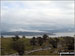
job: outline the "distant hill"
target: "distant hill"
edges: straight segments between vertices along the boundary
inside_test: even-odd
[[[54,33],[61,32],[75,32],[75,29],[73,28],[61,28],[63,29],[58,29],[48,30],[50,29],[44,30],[40,30],[40,32],[28,31],[13,31],[9,32],[5,31],[1,31],[1,35],[23,35],[30,36],[41,35],[45,34],[50,35],[54,35]]]
[[[1,32],[1,35],[23,35],[30,36],[41,35],[45,34],[49,35],[53,35],[53,33],[43,32],[24,32],[19,31],[15,32]]]

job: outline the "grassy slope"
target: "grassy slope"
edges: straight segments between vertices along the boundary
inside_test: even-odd
[[[4,54],[10,54],[15,53],[15,51],[11,49],[11,47],[12,39],[10,38],[2,38],[1,41],[1,53]]]
[[[1,41],[1,50],[2,48],[1,53],[4,54],[11,54],[17,52],[15,51],[11,48],[12,38],[2,38]]]
[[[2,38],[1,41],[1,49],[2,47],[1,53],[4,54],[12,54],[17,52],[12,49],[11,48],[12,38]],[[33,49],[33,48],[34,47],[29,44],[30,43],[30,39],[24,38],[20,39],[20,40],[24,41],[25,45],[25,51],[29,51]],[[37,54],[51,54],[47,51],[39,51],[41,52],[37,52],[31,53],[35,55],[35,54],[39,55]],[[41,47],[39,46],[35,46],[35,49],[39,49]]]
[[[11,39],[13,38],[3,38],[1,39],[0,37],[1,41],[1,53],[4,54],[12,54],[17,52],[15,51],[11,48],[12,45],[11,44],[13,40]],[[20,40],[24,41],[25,45],[25,51],[29,51],[33,49],[33,46],[30,45],[30,39],[26,38],[21,38]],[[36,46],[35,48],[38,49],[36,48],[40,48]]]
[[[1,41],[2,52],[1,50],[2,54],[12,54],[17,52],[11,49],[12,38],[2,38]],[[25,51],[31,51],[33,48],[34,47],[30,45],[30,39],[26,38],[21,38],[20,40],[24,41],[25,45]],[[50,52],[54,49],[45,51],[34,52],[29,55],[42,55],[42,54],[46,55],[49,54],[47,55],[51,54],[49,55],[53,54]],[[39,49],[41,47],[39,46],[35,46],[35,49]],[[64,39],[60,38],[58,38],[62,40]],[[47,43],[46,43],[47,45],[49,44]],[[43,46],[44,46],[44,45],[43,44]],[[56,50],[56,49],[55,48],[55,50]]]

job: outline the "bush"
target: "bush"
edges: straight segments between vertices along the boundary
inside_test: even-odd
[[[18,52],[19,55],[23,55],[25,50],[25,45],[23,41],[21,40],[16,40],[18,41],[13,41],[12,46],[13,49]]]

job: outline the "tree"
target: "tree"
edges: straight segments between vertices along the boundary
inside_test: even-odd
[[[43,39],[46,43],[46,41],[48,37],[48,35],[46,34],[43,35]]]
[[[34,46],[36,45],[36,38],[34,37],[30,40],[30,44]]]
[[[50,46],[51,44],[53,48],[57,48],[58,40],[57,38],[50,38],[49,40]]]
[[[22,38],[25,38],[25,36],[22,36]]]
[[[23,41],[21,40],[16,40],[18,41],[13,41],[12,46],[13,49],[18,52],[19,55],[23,55],[25,50],[25,45]]]
[[[16,41],[16,38],[14,37],[11,38],[13,39],[11,40]]]
[[[1,38],[3,38],[5,37],[1,35]]]
[[[16,41],[21,38],[17,35],[14,37],[12,37],[13,41]]]
[[[68,50],[74,50],[74,38],[73,37],[65,36],[67,37],[63,38],[65,42],[64,45],[65,43],[65,48]]]
[[[21,38],[17,35],[15,36],[16,40],[20,39]]]
[[[61,37],[58,44],[58,48],[59,50],[68,51],[73,51],[74,49],[74,37],[71,37],[67,36],[65,37]]]
[[[38,43],[41,47],[43,43],[43,39],[40,37],[38,37]]]

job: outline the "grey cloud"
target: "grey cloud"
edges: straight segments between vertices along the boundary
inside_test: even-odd
[[[59,3],[59,1],[53,2],[49,1],[51,2],[41,2],[43,1],[39,2],[41,1],[35,2],[37,1],[34,2],[29,1],[25,2],[12,2],[12,4],[9,2],[6,3],[10,5],[2,5],[1,8],[2,6],[1,12],[2,10],[1,16],[2,30],[4,30],[8,29],[9,30],[21,28],[26,30],[29,29],[33,30],[31,29],[35,30],[33,29],[37,30],[40,29],[38,30],[43,29],[57,29],[65,27],[63,28],[65,28],[70,26],[71,28],[74,24],[74,20],[73,16],[74,18],[73,14],[74,16],[73,11],[74,10],[73,7],[71,7],[73,3],[74,2],[69,2],[65,1],[67,2],[63,1],[65,2],[60,1]],[[13,7],[12,8],[9,6],[13,5]],[[3,4],[5,4],[4,2]]]

